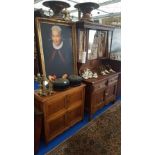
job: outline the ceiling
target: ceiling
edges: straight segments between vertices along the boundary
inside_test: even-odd
[[[112,16],[117,16],[121,14],[121,0],[62,0],[60,1],[64,1],[70,4],[71,7],[66,9],[70,11],[70,16],[71,14],[72,19],[78,19],[78,11],[75,7],[74,9],[74,5],[78,3],[89,2],[94,2],[99,4],[101,6],[97,9],[92,11],[92,15],[94,19],[105,18],[103,17]],[[34,0],[34,8],[37,9],[43,9],[45,14],[48,15],[49,15],[49,10],[52,14],[52,10],[51,12],[48,7],[43,6],[42,3],[45,1],[50,1],[48,0]]]

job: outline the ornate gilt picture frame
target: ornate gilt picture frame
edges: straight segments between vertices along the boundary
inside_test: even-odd
[[[60,78],[63,74],[67,73],[68,75],[73,74],[77,74],[77,68],[76,61],[77,63],[76,57],[77,59],[76,44],[76,28],[74,23],[70,22],[63,21],[46,18],[37,17],[35,21],[36,26],[36,30],[38,42],[39,52],[40,56],[41,68],[42,74],[46,76],[53,74]]]

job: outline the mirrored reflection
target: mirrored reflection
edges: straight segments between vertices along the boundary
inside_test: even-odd
[[[81,30],[77,33],[79,33],[79,47],[78,45],[79,49],[79,57],[78,61],[82,63],[85,63],[86,61],[86,32],[85,31],[81,31]]]
[[[107,32],[105,31],[93,30],[89,30],[88,50],[88,60],[90,60],[104,57],[106,52],[106,42]]]
[[[98,44],[97,31],[95,30],[89,30],[89,37],[88,52],[88,60],[95,59],[97,58],[97,54]]]

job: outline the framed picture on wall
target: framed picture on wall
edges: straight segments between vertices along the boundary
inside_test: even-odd
[[[76,32],[75,25],[71,22],[59,21],[51,19],[37,17],[35,22],[39,49],[42,74],[46,76],[55,74],[57,77],[61,77],[63,74],[67,73],[68,75],[75,74],[77,73],[76,58],[76,39]]]

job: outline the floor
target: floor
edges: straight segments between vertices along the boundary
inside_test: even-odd
[[[74,135],[60,144],[55,148],[49,151],[46,155],[121,155],[121,100],[119,100],[116,102],[102,114],[100,115],[96,118],[91,121]]]
[[[80,129],[86,125],[87,125],[88,121],[89,123],[88,118],[88,114],[85,114],[84,117],[84,119],[70,128],[66,131],[60,135],[58,136],[50,142],[49,142],[47,146],[44,141],[45,140],[41,140],[40,148],[39,149],[37,155],[43,155],[51,150],[64,141],[78,132],[79,130]],[[109,104],[105,106],[101,109],[96,112],[93,116],[93,118],[95,118],[101,114],[113,104],[111,103],[109,103]],[[118,97],[117,100],[121,100],[121,97]]]

